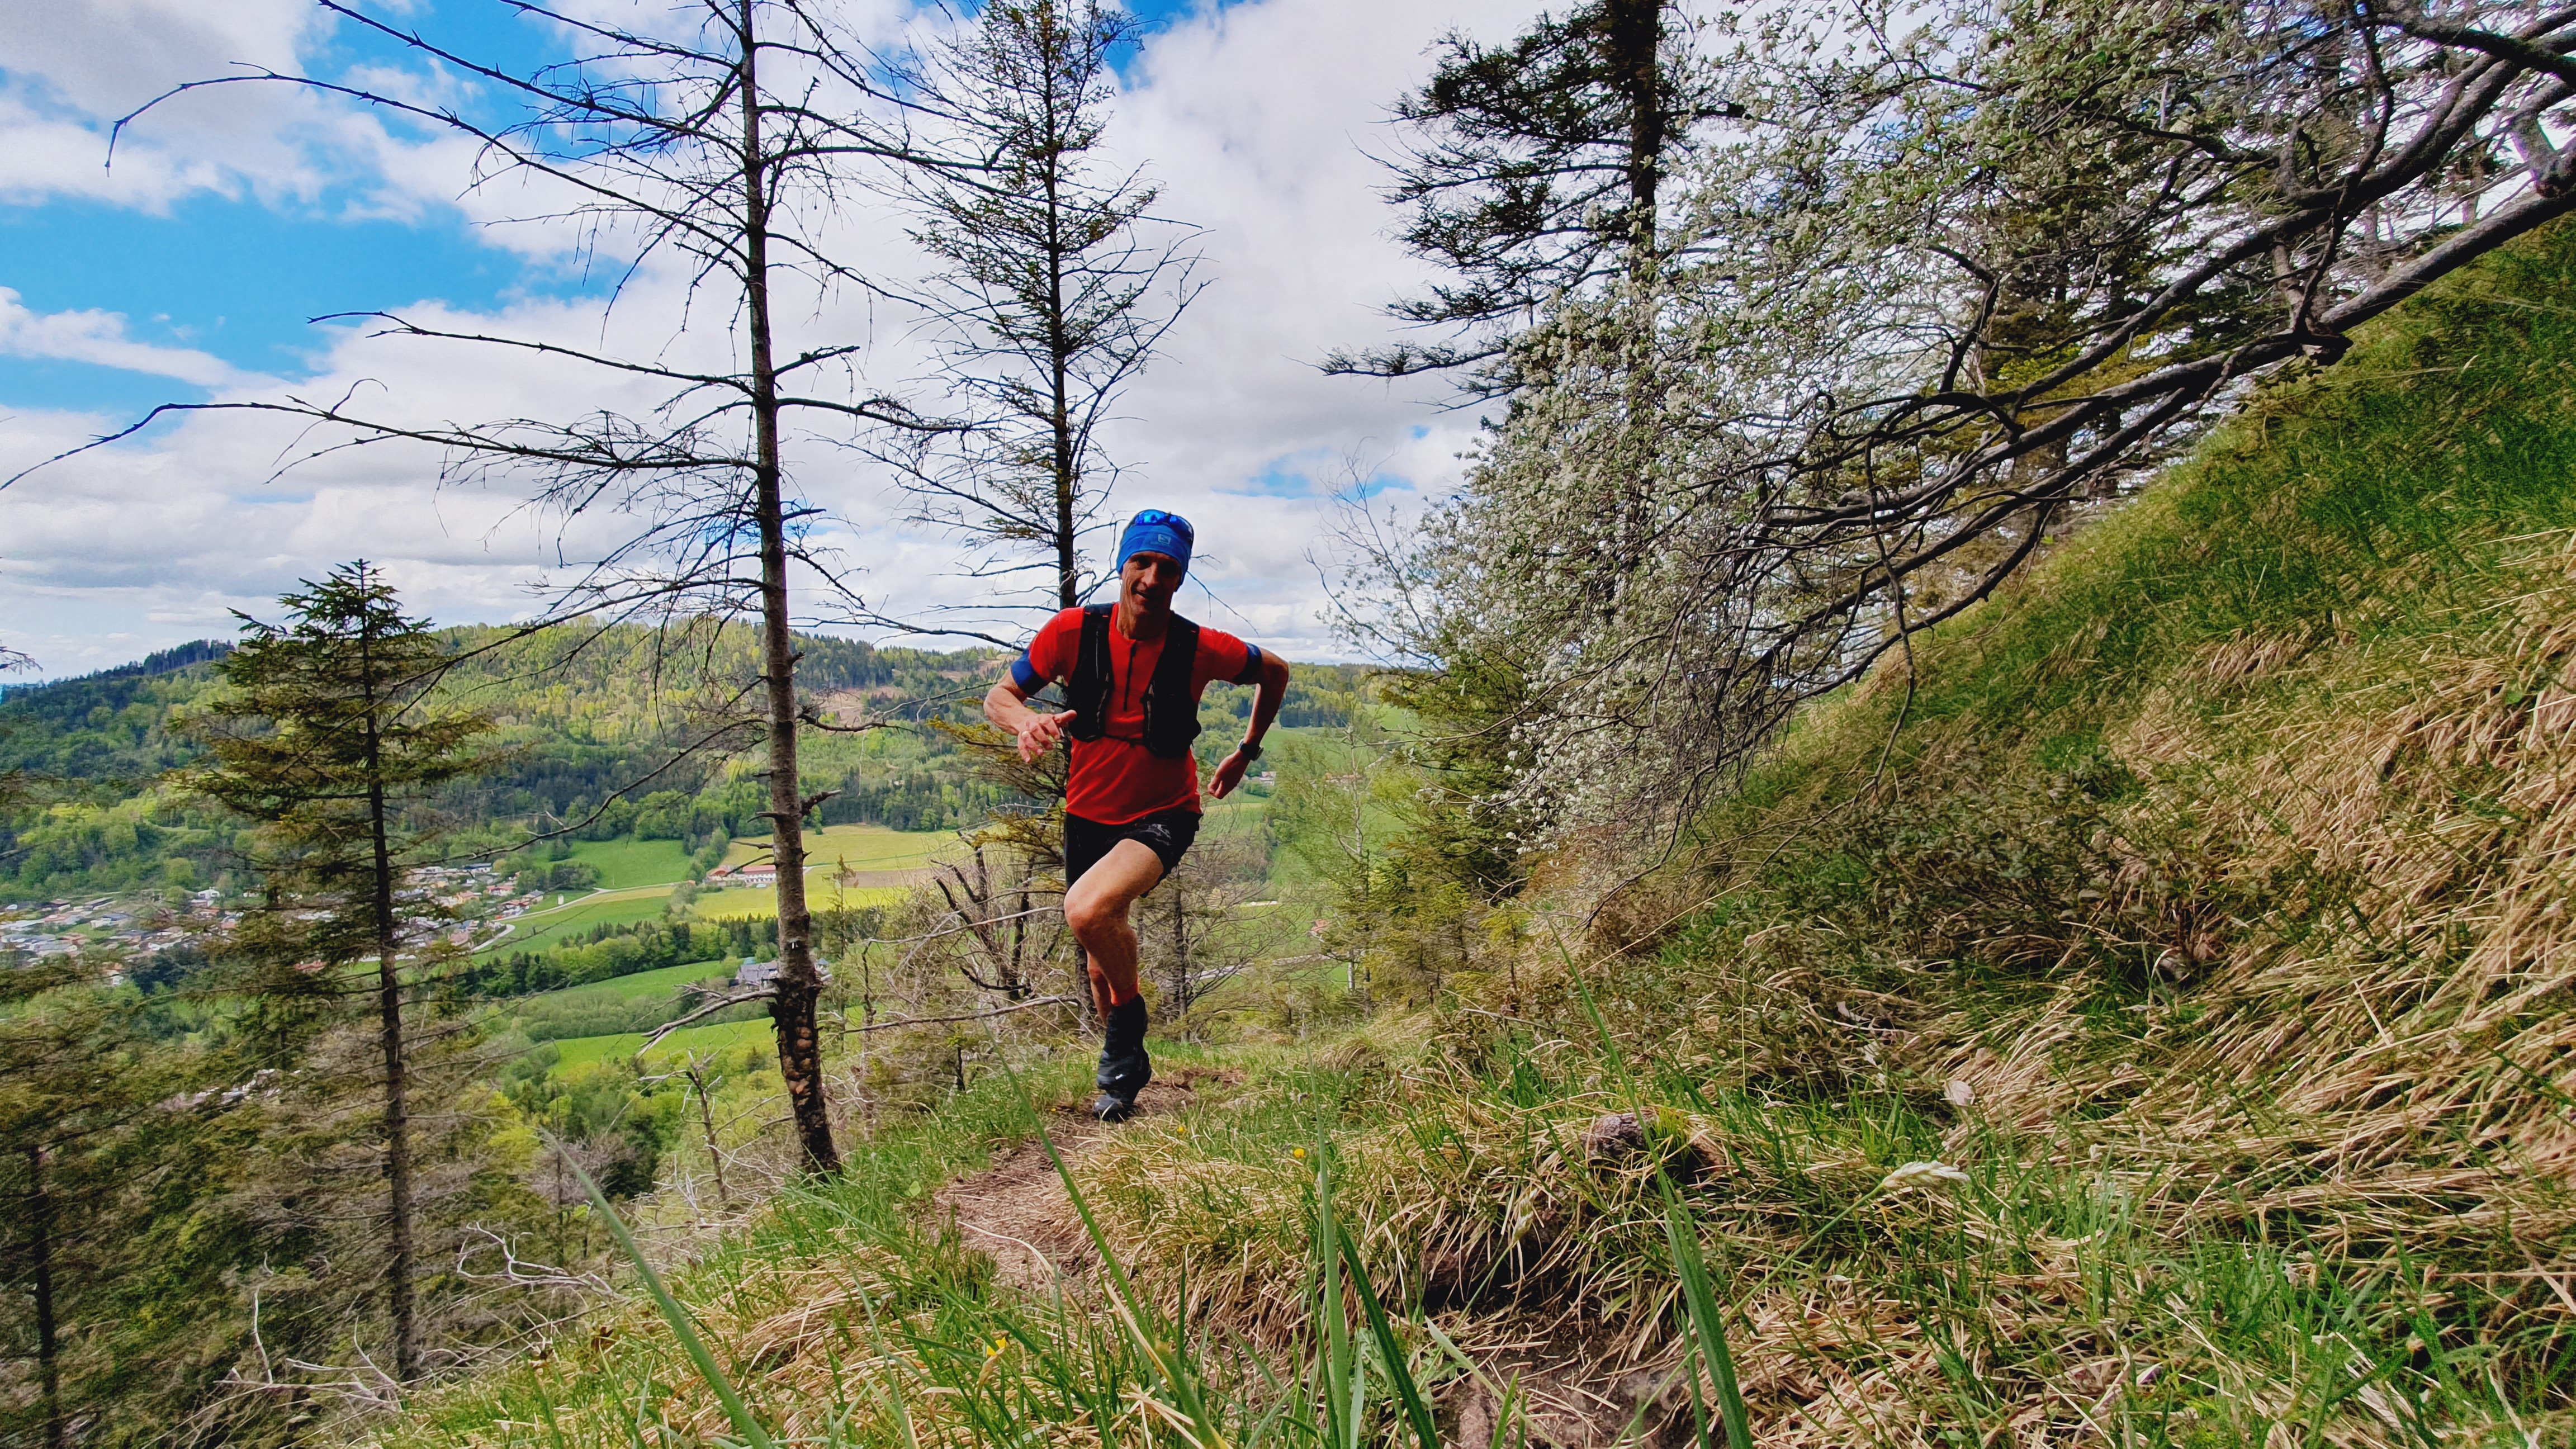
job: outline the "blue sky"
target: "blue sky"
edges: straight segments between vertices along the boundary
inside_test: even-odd
[[[550,276],[486,241],[480,229],[453,213],[406,221],[349,217],[343,209],[197,196],[157,214],[77,200],[0,212],[0,275],[35,312],[102,309],[125,315],[129,337],[208,352],[247,372],[295,378],[313,372],[328,341],[308,319],[432,297],[470,308],[487,308],[525,290],[573,291],[582,279]],[[0,357],[0,401],[10,406],[127,411],[177,397],[201,401],[207,390],[128,370],[62,359]]]
[[[162,207],[139,207],[73,198],[0,209],[0,280],[38,313],[96,309],[123,314],[128,337],[208,352],[245,371],[289,378],[310,373],[325,342],[309,318],[435,297],[468,307],[488,307],[527,287],[578,288],[581,278],[546,275],[449,208],[397,218],[365,215],[365,194],[374,178],[353,175],[347,184],[300,196],[190,194]],[[0,405],[123,411],[160,401],[203,398],[205,391],[121,369],[58,359],[0,358]],[[490,5],[446,1],[405,18],[426,33],[455,38],[457,49],[514,66],[559,59],[564,52],[535,24]],[[402,62],[393,43],[343,23],[306,57],[312,73],[326,80],[355,79],[358,67]],[[178,115],[146,113],[133,124],[126,146],[149,145],[158,130],[187,124]],[[41,95],[53,89],[0,63],[0,75]],[[102,142],[93,160],[108,170],[109,148]],[[138,89],[131,104],[152,98]]]
[[[352,80],[420,70],[387,41],[323,22],[300,0],[77,0],[22,12],[0,65],[0,306],[0,476],[157,403],[379,383],[427,410],[491,408],[471,374],[413,374],[415,360],[309,320],[323,314],[440,304],[454,317],[566,327],[597,306],[607,278],[566,264],[574,246],[562,228],[477,226],[462,156],[419,129],[274,85],[217,86],[151,112],[126,132],[114,170],[103,169],[107,123],[167,85],[245,61]],[[1165,208],[1207,228],[1211,288],[1171,337],[1166,359],[1130,397],[1114,441],[1126,497],[1239,514],[1245,528],[1212,555],[1204,583],[1242,614],[1317,652],[1314,556],[1329,549],[1329,490],[1356,465],[1379,490],[1444,487],[1468,435],[1426,395],[1319,377],[1312,359],[1384,327],[1374,309],[1408,279],[1362,149],[1383,139],[1385,104],[1413,79],[1428,39],[1455,24],[1500,29],[1532,7],[1481,2],[1392,12],[1379,0],[1143,0],[1153,31],[1128,61],[1115,139],[1165,184]],[[525,581],[547,547],[505,508],[426,488],[436,460],[270,481],[284,439],[186,421],[0,492],[0,642],[35,653],[44,675],[75,673],[227,627],[228,613],[364,547],[443,618],[501,618],[526,609]],[[952,601],[958,558],[955,543],[905,523],[880,480],[817,456],[810,476],[852,551],[926,600]],[[520,65],[561,57],[546,29],[481,0],[412,4],[404,19],[461,50]],[[905,366],[906,333],[872,312],[889,369]],[[621,309],[672,307],[671,296],[640,288]]]
[[[481,311],[522,295],[600,296],[615,278],[605,267],[574,269],[526,258],[453,209],[432,208],[403,219],[366,214],[365,178],[309,197],[277,199],[199,194],[159,211],[72,200],[0,209],[0,278],[35,312],[103,309],[124,314],[131,338],[208,352],[244,371],[290,378],[310,373],[327,339],[317,335],[311,318],[433,299]],[[124,370],[68,360],[0,357],[0,406],[126,411],[207,392]],[[457,54],[519,70],[569,57],[560,35],[494,4],[446,2],[413,7],[400,21]],[[418,64],[391,41],[343,22],[311,57],[312,73],[326,80],[352,79],[365,66]],[[1130,11],[1151,28],[1191,13],[1190,0],[1140,0]],[[148,113],[134,124],[139,137],[163,120]]]

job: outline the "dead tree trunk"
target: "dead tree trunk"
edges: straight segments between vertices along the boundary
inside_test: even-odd
[[[743,236],[752,378],[751,397],[756,436],[755,511],[761,569],[764,680],[766,688],[770,809],[776,870],[779,965],[772,1008],[780,1064],[806,1171],[834,1175],[841,1167],[828,1116],[819,1048],[818,1009],[821,981],[813,958],[811,913],[806,894],[796,688],[780,442],[780,397],[775,370],[767,248],[771,220],[760,131],[762,117],[753,0],[740,0],[739,13],[741,65]]]
[[[38,1363],[47,1449],[65,1449],[67,1442],[66,1420],[62,1407],[59,1377],[59,1336],[53,1278],[55,1249],[52,1222],[52,1206],[45,1179],[45,1155],[41,1146],[27,1148],[30,1187],[29,1210],[30,1234],[29,1250],[33,1269],[34,1304],[38,1339]]]

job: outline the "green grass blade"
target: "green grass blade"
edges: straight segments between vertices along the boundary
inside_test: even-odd
[[[1710,1370],[1719,1412],[1731,1449],[1753,1449],[1748,1415],[1740,1390],[1720,1310],[1699,1249],[1697,1231],[1667,1179],[1662,1182],[1666,1213],[1666,1234],[1676,1273],[1680,1280],[1697,1351]]]
[[[1402,1346],[1392,1330],[1391,1323],[1348,1236],[1340,1240],[1341,1253],[1378,1346],[1390,1381],[1396,1390],[1421,1449],[1441,1449],[1441,1443],[1432,1416],[1412,1376]]]
[[[1624,1054],[1618,1046],[1584,978],[1580,967],[1551,921],[1551,934],[1566,971],[1566,977],[1602,1043],[1606,1057],[1627,1095],[1642,1104],[1642,1097],[1631,1074]]]
[[[1724,1329],[1724,1321],[1699,1250],[1697,1232],[1689,1220],[1668,1172],[1658,1161],[1656,1179],[1665,1203],[1668,1248],[1683,1292],[1697,1352],[1709,1368],[1720,1415],[1732,1449],[1752,1449],[1748,1412],[1742,1398]],[[1575,992],[1630,1100],[1642,1133],[1655,1118],[1582,975],[1560,937],[1555,941]]]
[[[587,1173],[565,1153],[563,1158],[608,1225],[617,1242],[640,1273],[659,1310],[739,1434],[754,1449],[775,1449],[772,1439],[753,1414],[695,1329],[693,1321],[667,1288],[623,1221]],[[561,1155],[561,1144],[554,1144]]]
[[[894,1367],[898,1361],[888,1345],[876,1312],[873,1297],[862,1290],[857,1295],[867,1319],[872,1346],[881,1360],[890,1366],[880,1387],[895,1419],[904,1449],[921,1449],[920,1439],[900,1389],[893,1383]]]
[[[1349,1333],[1343,1290],[1329,1141],[1319,1115],[1316,1139],[1316,1224],[1314,1240],[1319,1269],[1319,1312],[1325,1327],[1323,1350],[1323,1389],[1329,1437],[1333,1449],[1357,1449],[1365,1377],[1353,1374],[1354,1353]]]

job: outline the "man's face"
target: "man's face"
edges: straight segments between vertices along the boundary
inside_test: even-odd
[[[1121,593],[1124,600],[1150,613],[1166,613],[1185,574],[1183,566],[1167,556],[1151,551],[1140,551],[1129,558],[1121,569]]]

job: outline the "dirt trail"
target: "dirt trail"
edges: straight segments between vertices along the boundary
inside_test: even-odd
[[[1632,1361],[1612,1343],[1566,1339],[1563,1324],[1488,1322],[1471,1338],[1466,1324],[1452,1324],[1481,1372],[1454,1381],[1434,1397],[1445,1441],[1459,1449],[1489,1449],[1506,1396],[1518,1399],[1520,1432],[1531,1449],[1602,1449],[1625,1441],[1635,1449],[1685,1449],[1692,1438],[1689,1412],[1666,1361],[1649,1367]],[[1025,1291],[1051,1295],[1059,1285],[1086,1290],[1097,1257],[1043,1146],[1032,1138],[996,1155],[991,1169],[951,1182],[933,1198],[943,1217],[951,1215],[968,1243],[994,1259],[997,1282]],[[1154,1083],[1140,1096],[1138,1116],[1120,1125],[1101,1124],[1084,1110],[1089,1098],[1048,1111],[1048,1131],[1069,1165],[1077,1165],[1119,1133],[1148,1129],[1199,1101],[1197,1087],[1238,1083],[1240,1073],[1191,1069]]]
[[[1043,1145],[1032,1139],[996,1156],[993,1168],[949,1183],[933,1199],[944,1214],[951,1214],[970,1245],[993,1257],[998,1281],[1030,1292],[1051,1292],[1060,1278],[1081,1278],[1092,1265],[1094,1253]],[[1138,1130],[1153,1119],[1173,1115],[1196,1100],[1195,1085],[1208,1074],[1186,1072],[1150,1084],[1138,1098],[1138,1115],[1121,1124],[1102,1124],[1087,1113],[1089,1098],[1048,1112],[1048,1132],[1069,1165],[1078,1163],[1116,1134]]]

